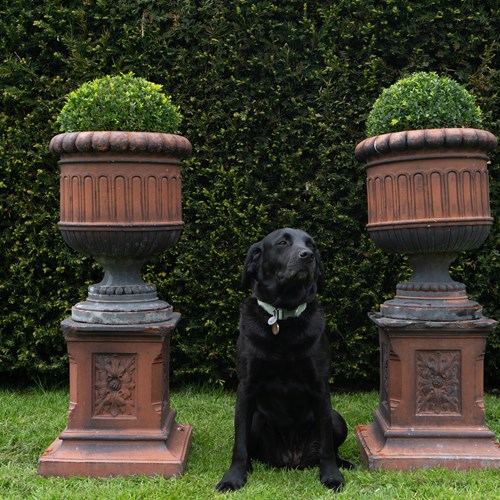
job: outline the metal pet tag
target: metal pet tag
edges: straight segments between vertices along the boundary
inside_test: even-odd
[[[273,326],[272,324],[272,331],[273,335],[277,335],[279,333],[280,327],[279,329],[279,324],[277,322],[274,322]]]
[[[268,320],[268,325],[272,326],[272,325],[276,324],[277,320],[277,317],[275,316],[271,316]]]

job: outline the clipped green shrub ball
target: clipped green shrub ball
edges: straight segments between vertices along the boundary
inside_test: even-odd
[[[136,76],[132,73],[115,76],[106,76],[85,83],[67,96],[66,102],[57,119],[62,132],[91,131],[130,131],[176,133],[180,124],[181,116],[178,107],[171,102],[171,98],[162,92],[162,86]]]
[[[482,124],[482,114],[480,109],[476,104],[475,97],[471,94],[459,83],[448,77],[442,77],[433,72],[418,72],[400,80],[388,88],[384,89],[374,104],[367,120],[366,129],[368,137],[389,133],[410,130],[416,130],[436,128],[460,128],[465,127],[480,128]]]

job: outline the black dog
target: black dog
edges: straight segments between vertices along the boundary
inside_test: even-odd
[[[235,412],[235,436],[231,466],[216,487],[220,491],[236,490],[244,486],[252,458],[274,467],[302,468],[319,465],[321,482],[328,488],[339,489],[346,483],[338,467],[351,467],[350,463],[339,459],[338,448],[347,438],[347,426],[341,415],[332,409],[329,388],[329,376],[330,358],[328,341],[324,333],[324,317],[315,293],[321,285],[323,271],[320,254],[313,239],[304,231],[286,228],[274,231],[249,249],[243,272],[243,285],[253,287],[253,296],[244,300],[241,309],[237,367],[239,382]]]

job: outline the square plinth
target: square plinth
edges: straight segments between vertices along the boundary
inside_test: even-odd
[[[361,425],[356,428],[356,435],[364,462],[372,469],[407,470],[439,466],[452,469],[500,468],[500,447],[493,433],[485,424],[483,389],[484,354],[487,336],[498,324],[486,318],[464,321],[439,322],[392,319],[374,313],[371,318],[379,328],[380,354],[380,380],[379,405],[374,414],[374,422],[369,425]]]
[[[95,477],[141,475],[160,475],[167,477],[182,474],[185,468],[191,441],[192,429],[190,425],[176,424],[175,411],[170,408],[169,379],[169,345],[171,333],[180,318],[180,314],[175,314],[169,322],[144,325],[107,325],[78,323],[70,319],[63,321],[62,328],[67,343],[70,365],[70,399],[67,427],[45,452],[39,462],[39,474],[46,476],[88,476]]]
[[[433,429],[426,431],[416,432],[411,429],[400,429],[399,433],[384,431],[377,421],[369,425],[360,425],[356,427],[355,432],[360,449],[363,462],[370,470],[400,470],[407,471],[437,467],[441,467],[454,470],[466,470],[490,468],[500,468],[500,445],[494,438],[493,434],[486,429],[479,430],[475,433],[460,430],[444,432]]]

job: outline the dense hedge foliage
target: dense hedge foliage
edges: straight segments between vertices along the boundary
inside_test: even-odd
[[[68,315],[70,306],[86,295],[86,285],[101,279],[97,265],[66,247],[58,232],[58,161],[48,153],[48,141],[57,131],[55,119],[66,94],[85,81],[105,75],[132,72],[163,86],[184,115],[181,131],[194,145],[193,157],[186,161],[183,176],[185,233],[176,247],[147,266],[146,276],[184,317],[172,342],[172,380],[232,381],[239,301],[247,292],[240,289],[240,270],[249,245],[279,226],[301,227],[313,234],[321,248],[328,282],[322,296],[334,355],[333,375],[337,384],[378,381],[377,332],[366,315],[394,293],[397,281],[409,273],[403,257],[383,255],[371,242],[366,232],[365,170],[354,158],[354,146],[363,139],[367,113],[381,90],[411,72],[425,70],[450,75],[472,91],[483,111],[483,127],[500,136],[500,75],[498,30],[500,10],[497,0],[423,0],[419,2],[359,0],[318,1],[226,0],[81,0],[32,2],[4,0],[0,8],[1,55],[0,156],[1,277],[0,282],[0,373],[63,376],[67,361],[58,322]],[[500,319],[499,179],[500,155],[495,155],[490,168],[493,209],[496,221],[490,238],[478,252],[462,255],[455,265],[454,277],[467,283],[469,293],[483,304],[488,315]],[[490,336],[486,360],[487,382],[496,384],[500,367],[500,332]]]

